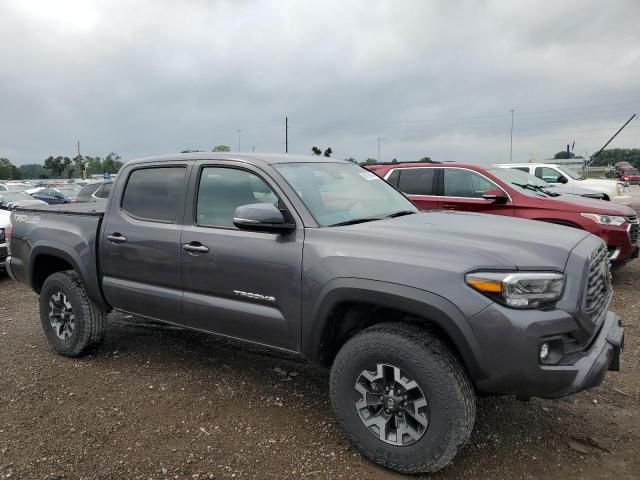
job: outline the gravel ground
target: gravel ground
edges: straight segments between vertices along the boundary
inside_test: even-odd
[[[39,324],[36,294],[4,276],[0,279],[0,478],[39,479],[165,479],[249,478],[372,479],[407,478],[372,465],[351,448],[333,420],[328,399],[328,373],[297,360],[176,328],[155,325],[130,317],[112,315],[106,341],[94,355],[78,359],[62,358],[49,349]],[[626,348],[622,373],[610,373],[601,387],[564,399],[520,402],[511,397],[479,399],[476,426],[469,444],[448,468],[427,478],[442,479],[485,478],[498,479],[571,478],[624,480],[640,478],[640,313],[640,260],[635,260],[614,275],[615,295],[612,308],[620,314],[626,327]]]

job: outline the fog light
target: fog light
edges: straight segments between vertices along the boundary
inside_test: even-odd
[[[541,361],[545,361],[549,356],[550,351],[549,344],[545,342],[540,347],[539,355]]]

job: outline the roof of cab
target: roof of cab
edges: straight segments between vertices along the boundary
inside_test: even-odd
[[[148,157],[126,161],[127,165],[132,164],[158,162],[169,162],[179,160],[222,160],[239,161],[254,164],[269,164],[267,165],[286,163],[352,163],[347,161],[328,157],[320,156],[281,154],[257,154],[253,153],[249,154],[228,152],[223,153],[217,152],[192,152],[186,153],[160,156]]]

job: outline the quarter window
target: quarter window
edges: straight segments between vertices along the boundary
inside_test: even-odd
[[[135,170],[130,174],[122,200],[122,210],[134,217],[139,219],[167,223],[177,223],[180,209],[183,203],[185,183],[185,167],[159,167],[157,168],[147,168]]]
[[[270,203],[278,206],[278,198],[267,184],[258,176],[250,172],[238,169],[221,167],[207,167],[202,170],[199,185],[197,203],[197,224],[203,226],[230,228],[236,228],[233,223],[233,219],[236,208],[243,205],[259,203]]]
[[[445,169],[444,174],[444,196],[457,197],[480,198],[486,190],[498,188],[495,184],[473,171],[460,169]]]

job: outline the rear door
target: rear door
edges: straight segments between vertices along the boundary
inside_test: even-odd
[[[192,174],[189,199],[181,240],[182,275],[184,288],[183,307],[183,323],[194,328],[294,351],[299,351],[301,303],[301,273],[304,230],[302,223],[282,192],[265,172],[245,164],[221,161],[204,161],[197,164]],[[233,215],[238,206],[263,202],[274,203],[298,226],[293,232],[284,234],[244,231],[233,226]]]
[[[448,210],[455,210],[513,216],[514,212],[512,200],[509,198],[506,203],[500,204],[487,200],[482,197],[486,190],[495,189],[504,190],[488,178],[478,172],[466,168],[450,167],[444,167],[442,171],[441,192],[442,208]],[[508,196],[508,192],[504,193]]]
[[[391,170],[386,176],[385,179],[410,198],[420,210],[432,210],[439,209],[441,205],[441,199],[437,194],[437,188],[439,172],[440,169],[431,167],[417,167],[413,168],[399,168]]]
[[[112,200],[107,211],[100,241],[104,295],[111,306],[136,314],[165,321],[179,322],[182,293],[180,263],[180,231],[184,210],[186,185],[190,165],[186,160],[149,165],[139,164],[131,165],[122,172],[123,181],[117,183]]]

